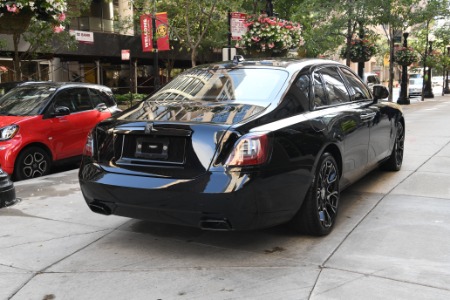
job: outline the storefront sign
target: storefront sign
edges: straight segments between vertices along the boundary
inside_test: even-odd
[[[74,30],[70,30],[70,34],[74,36],[76,40],[80,42],[80,43],[93,44],[94,42],[94,34],[93,32],[81,31]]]

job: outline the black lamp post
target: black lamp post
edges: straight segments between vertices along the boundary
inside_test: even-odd
[[[398,104],[410,104],[408,88],[408,73],[407,75],[408,70],[408,66],[406,65],[402,65],[402,69],[401,86],[400,93],[399,97],[397,101]],[[406,49],[407,45],[407,40],[409,33],[405,32],[406,33],[403,33],[404,40],[403,45]]]
[[[365,62],[363,61],[359,61],[358,64],[358,76],[362,79],[364,79],[364,70]],[[361,40],[361,42],[364,38],[365,32],[364,33],[364,28],[362,22],[360,22],[359,25],[360,29],[359,30],[359,37]],[[364,49],[363,50],[364,52]]]
[[[158,90],[160,85],[159,76],[159,71],[158,46],[157,42],[156,23],[156,11],[155,8],[152,14],[152,35],[153,41],[152,39],[153,53],[153,61],[154,81],[154,91]]]
[[[434,98],[434,95],[432,90],[431,71],[431,66],[428,66],[427,75],[427,79],[425,82],[423,98]],[[429,52],[428,56],[431,56],[432,54],[432,45],[433,41],[429,41]]]
[[[273,9],[273,5],[272,0],[266,0],[266,6],[265,11],[268,16],[271,17],[274,15]]]
[[[448,83],[449,69],[448,71],[449,66],[447,66],[446,75],[446,77],[444,87],[444,94],[450,94],[449,81]],[[449,56],[450,58],[450,46],[447,46],[447,56]]]

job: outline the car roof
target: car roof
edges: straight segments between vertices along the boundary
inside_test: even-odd
[[[43,86],[54,87],[58,89],[62,88],[79,87],[86,87],[93,88],[110,90],[110,88],[106,86],[102,85],[89,83],[75,82],[62,82],[42,81],[38,81],[36,82],[25,82],[20,85],[20,87],[24,87],[24,86],[28,87],[39,86]]]
[[[215,63],[201,65],[194,68],[199,69],[228,69],[251,68],[261,68],[284,69],[290,72],[294,72],[307,67],[313,67],[321,65],[329,65],[346,66],[336,61],[326,59],[306,58],[302,59],[294,58],[247,58],[243,57],[243,61],[236,62],[230,61],[226,61]]]

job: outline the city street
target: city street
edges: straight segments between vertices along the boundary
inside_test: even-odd
[[[342,193],[340,212],[334,232],[323,238],[301,236],[291,231],[285,226],[250,232],[215,232],[96,214],[89,210],[80,192],[76,169],[22,182],[16,182],[17,195],[23,200],[12,207],[0,209],[0,299],[26,300],[61,299],[285,299],[450,299],[450,95],[441,96],[442,87],[434,88],[435,99],[411,98],[411,104],[403,106],[406,119],[405,155],[402,169],[398,172],[375,171]],[[394,91],[394,102],[399,97]]]

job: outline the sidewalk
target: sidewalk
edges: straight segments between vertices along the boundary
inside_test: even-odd
[[[450,116],[450,94],[423,101],[412,100],[410,105],[402,105],[406,118],[406,137],[404,162],[401,172],[375,171],[342,193],[340,213],[335,230],[328,236],[321,238],[299,236],[282,226],[265,230],[246,232],[208,232],[190,228],[159,224],[113,216],[104,216],[92,213],[85,204],[79,188],[76,170],[16,183],[17,194],[23,200],[12,207],[0,210],[0,299],[26,300],[33,299],[165,299],[402,299],[450,299]]]

